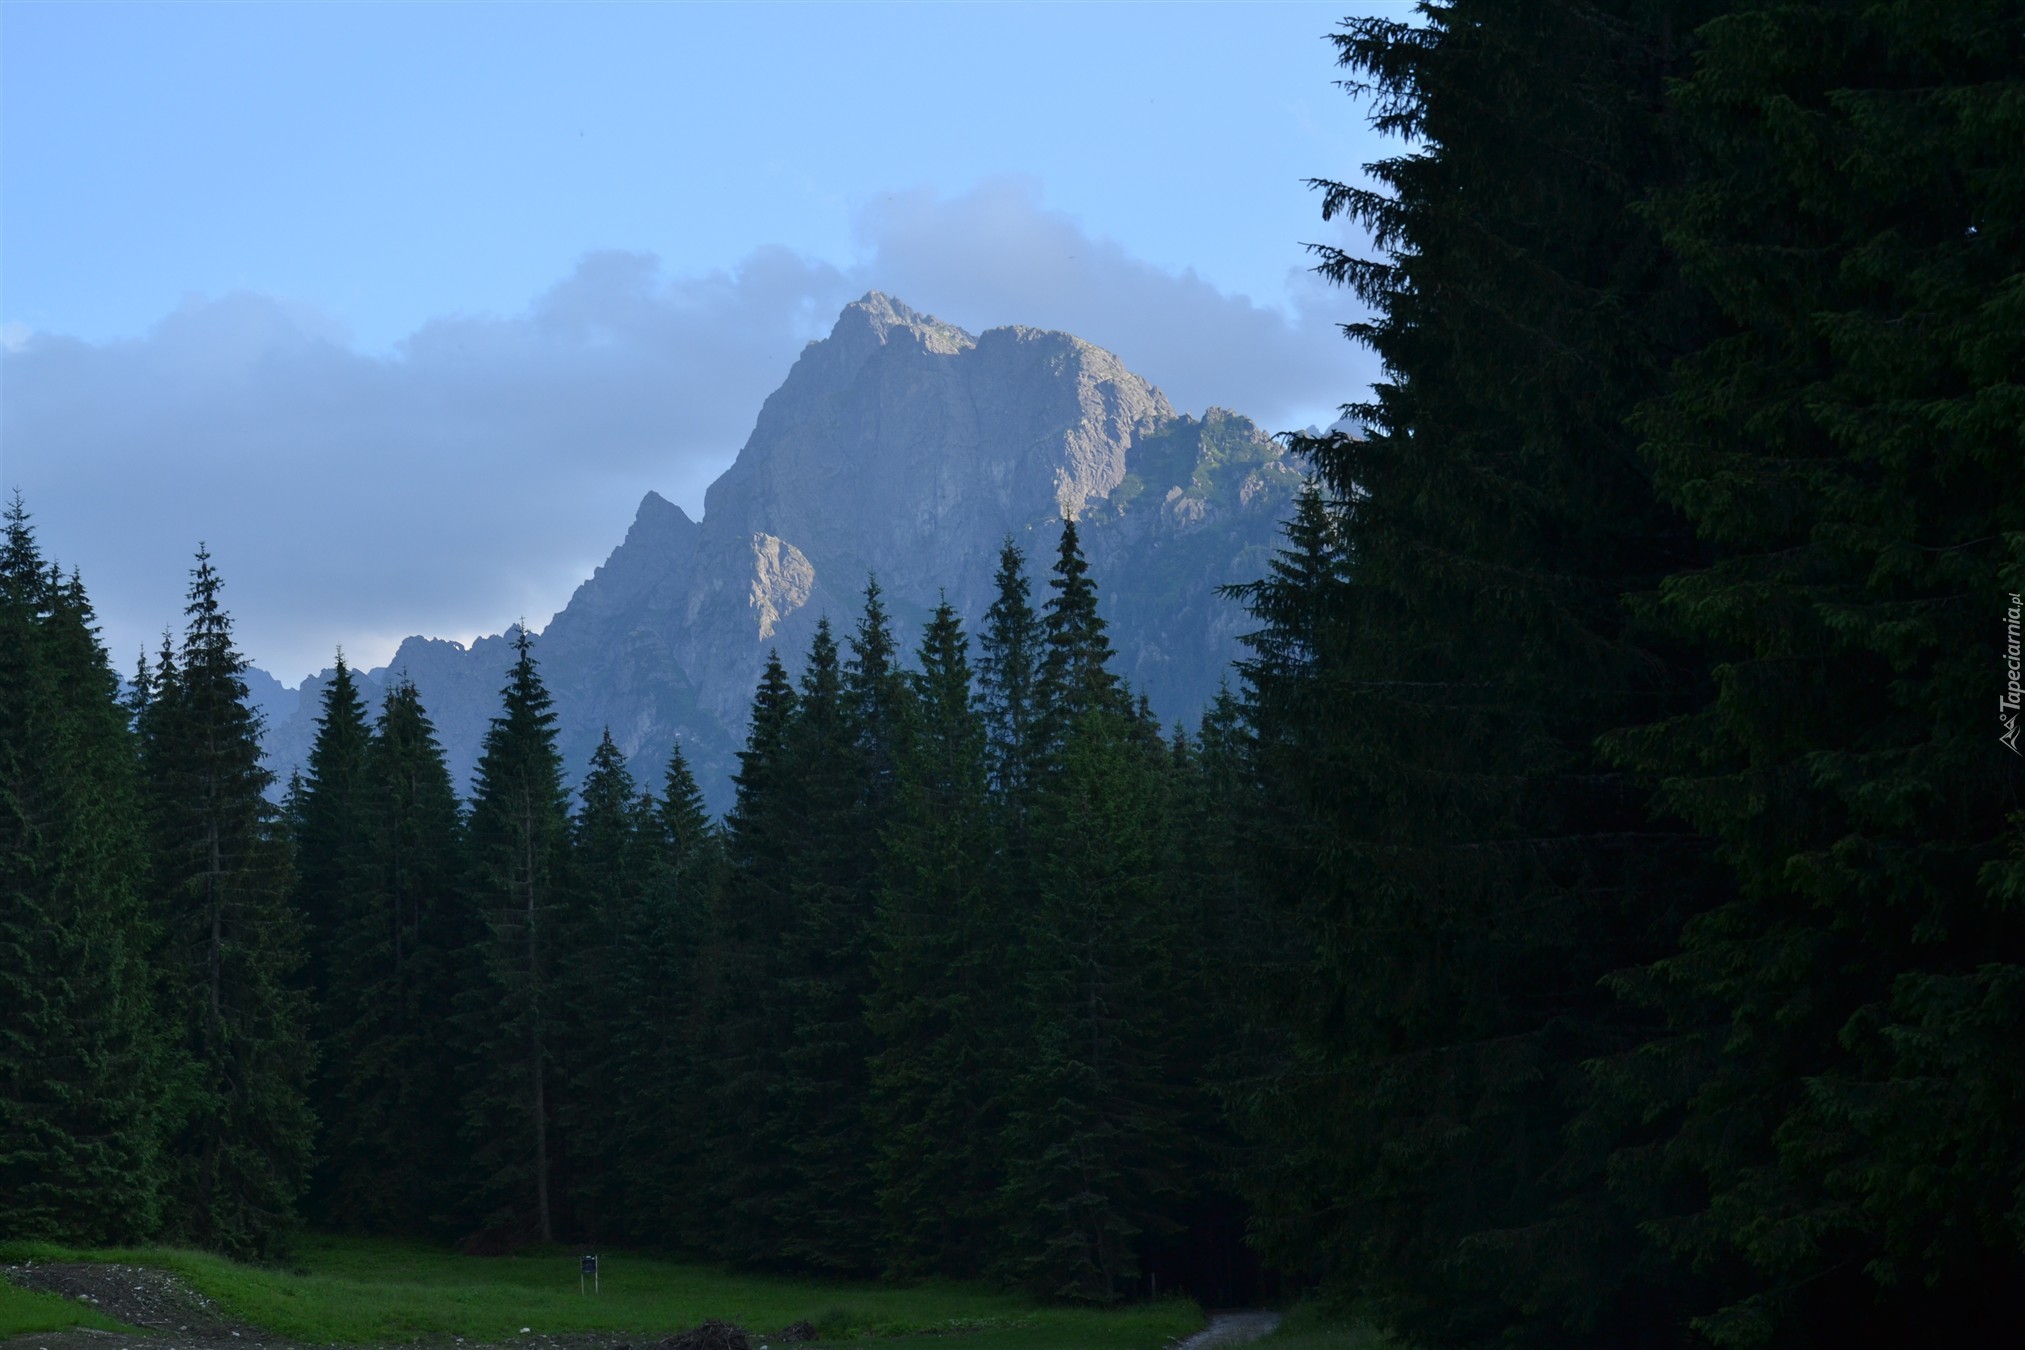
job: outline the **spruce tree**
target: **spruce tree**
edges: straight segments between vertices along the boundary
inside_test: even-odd
[[[1006,1173],[998,1198],[1005,1244],[997,1269],[1043,1296],[1106,1303],[1128,1296],[1140,1286],[1146,1246],[1173,1234],[1185,1194],[1187,1157],[1182,1101],[1170,1073],[1164,1019],[1179,918],[1163,886],[1166,800],[1159,762],[1137,742],[1127,718],[1116,709],[1096,708],[1071,723],[1035,806],[1035,895],[1020,919],[1024,1062],[1010,1087],[1008,1122],[1002,1136]]]
[[[1041,627],[1043,645],[1036,687],[1036,702],[1040,712],[1040,738],[1044,753],[1059,753],[1070,729],[1086,714],[1102,710],[1129,716],[1132,706],[1118,676],[1109,668],[1112,654],[1105,623],[1098,612],[1096,587],[1082,554],[1074,520],[1065,516],[1049,588],[1053,593],[1044,605]]]
[[[389,690],[371,735],[363,771],[364,839],[358,869],[334,908],[325,1015],[329,1030],[323,1074],[327,1098],[324,1210],[330,1222],[353,1231],[418,1233],[436,1230],[460,1209],[459,1112],[447,1108],[467,1067],[455,1019],[462,961],[474,948],[479,926],[466,898],[462,818],[441,746],[413,683],[403,677]]]
[[[767,1131],[784,1160],[784,1185],[774,1199],[777,1251],[791,1261],[825,1269],[874,1270],[875,1234],[866,1112],[869,1049],[864,1003],[870,984],[870,936],[877,829],[869,806],[875,793],[891,794],[891,773],[883,783],[874,775],[874,755],[892,764],[899,721],[890,632],[873,586],[847,671],[825,621],[819,621],[784,744],[783,763],[794,784],[798,825],[789,861],[787,923],[778,936],[777,990],[787,1012],[788,1036],[781,1049],[779,1091],[771,1106]]]
[[[906,673],[900,668],[898,648],[876,576],[868,578],[861,616],[849,643],[850,655],[845,664],[843,698],[863,767],[860,807],[866,816],[865,827],[875,832],[895,790],[899,764],[909,732],[910,690]]]
[[[643,822],[642,835],[653,851],[643,904],[638,909],[621,981],[627,1003],[621,1052],[631,1108],[619,1122],[628,1235],[638,1240],[703,1247],[693,1234],[710,1223],[707,1212],[695,1201],[695,1182],[708,1107],[701,1039],[704,1007],[701,996],[713,951],[713,921],[723,880],[723,848],[679,743],[672,750],[653,822]]]
[[[1718,842],[1735,883],[1689,926],[1681,951],[1617,982],[1635,1006],[1665,1010],[1671,1029],[1611,1081],[1627,1108],[1668,1128],[1619,1168],[1666,1248],[1713,1276],[1695,1328],[1716,1345],[1994,1342],[2016,1323],[2025,1275],[2025,1071],[2025,931],[2016,864],[2022,773],[1999,718],[2025,572],[2024,369],[2025,196],[2018,109],[2025,82],[2025,33],[2016,4],[1788,6],[1744,1],[1702,26],[1671,103],[1693,174],[1656,194],[1651,216],[1722,322],[1636,420],[1656,482],[1694,522],[1708,550],[1644,595],[1641,613],[1715,672],[1692,711],[1622,733],[1613,749],[1661,783],[1664,802]]]
[[[201,547],[192,577],[180,662],[163,661],[152,675],[152,697],[140,719],[146,799],[155,866],[153,897],[164,941],[162,958],[169,1011],[194,1070],[174,1146],[177,1164],[167,1214],[169,1235],[243,1256],[272,1253],[288,1241],[311,1161],[315,1123],[306,1095],[314,1060],[307,1003],[295,980],[302,961],[300,923],[289,902],[292,883],[290,846],[264,793],[272,778],[260,762],[260,715],[250,706],[229,618],[220,603],[222,580]]]
[[[1042,620],[1027,846],[1016,889],[1001,893],[1018,935],[1011,945],[1018,1012],[1013,1026],[1019,1057],[1007,1084],[1001,1145],[1005,1171],[994,1202],[1003,1226],[994,1270],[1048,1296],[1109,1303],[1139,1288],[1146,1246],[1172,1232],[1182,1190],[1181,1102],[1170,1080],[1161,1012],[1168,965],[1179,936],[1164,882],[1166,787],[1157,731],[1148,739],[1110,663],[1111,650],[1073,522],[1065,520],[1052,589]]]
[[[632,1001],[631,962],[646,928],[642,912],[655,861],[653,833],[659,822],[650,797],[644,801],[608,729],[597,746],[580,790],[581,804],[572,828],[571,900],[564,935],[563,1007],[567,1013],[569,1088],[559,1119],[568,1144],[572,1209],[579,1230],[593,1242],[623,1230],[627,1201],[623,1184],[627,1121],[639,1112],[627,1058],[629,1021],[639,1014]]]
[[[689,1241],[714,1256],[752,1261],[779,1259],[774,1199],[788,1190],[788,1161],[770,1125],[782,1090],[780,1056],[791,1031],[779,960],[780,936],[791,922],[795,865],[801,828],[800,789],[788,756],[789,731],[796,718],[798,698],[776,652],[770,652],[755,694],[725,834],[727,873],[713,921],[709,951],[698,972],[698,1041],[704,1073],[699,1092],[708,1109],[697,1139],[691,1218],[685,1226]]]
[[[502,693],[503,714],[493,719],[484,740],[469,827],[474,902],[485,920],[476,979],[462,1007],[466,1035],[476,1055],[476,1080],[466,1097],[466,1127],[483,1223],[553,1241],[558,1230],[557,1164],[561,1141],[556,1128],[561,1073],[555,1041],[563,1016],[557,940],[568,864],[569,821],[552,704],[532,656],[532,639],[523,625],[515,634],[515,660]]]
[[[366,830],[365,775],[371,736],[366,709],[350,670],[339,649],[332,678],[323,690],[322,709],[306,765],[308,774],[288,794],[299,801],[296,837],[297,882],[296,905],[302,916],[309,953],[305,968],[313,996],[321,1003],[327,988],[326,954],[335,946],[336,915],[349,907],[344,898],[348,888],[355,884]]]
[[[1374,317],[1350,330],[1385,362],[1372,402],[1350,410],[1369,432],[1297,442],[1314,463],[1321,501],[1303,506],[1294,547],[1258,597],[1266,644],[1255,649],[1258,756],[1275,825],[1259,839],[1257,875],[1309,949],[1281,1000],[1292,1047],[1277,1081],[1253,1089],[1255,1232],[1271,1259],[1363,1298],[1384,1323],[1414,1341],[1442,1345],[1623,1344],[1677,1337],[1690,1294],[1637,1239],[1643,1214],[1610,1186],[1611,1158],[1652,1126],[1598,1101],[1592,1067],[1633,1054],[1657,1020],[1612,998],[1602,980],[1668,950],[1680,923],[1720,880],[1704,843],[1653,806],[1648,787],[1597,751],[1598,736],[1626,722],[1690,707],[1702,674],[1620,602],[1696,555],[1691,529],[1654,491],[1626,420],[1708,322],[1640,202],[1683,173],[1663,108],[1699,6],[1561,0],[1525,7],[1457,0],[1416,20],[1354,19],[1335,39],[1380,128],[1413,140],[1412,150],[1369,167],[1374,184],[1322,183],[1324,213],[1360,220],[1385,252],[1376,261],[1323,249],[1321,271],[1357,290]]]
[[[295,907],[303,922],[306,957],[302,976],[315,1009],[314,1024],[320,1050],[320,1070],[313,1098],[325,1132],[348,1106],[349,1068],[337,1058],[336,1027],[354,1016],[356,990],[332,986],[331,963],[347,938],[342,918],[362,907],[356,892],[364,883],[368,837],[367,764],[371,734],[356,683],[339,650],[333,676],[323,691],[323,705],[304,777],[292,777],[282,810],[295,844],[296,874]],[[318,1207],[329,1213],[326,1197],[330,1164],[342,1162],[341,1156],[326,1146],[315,1189]]]
[[[707,866],[715,854],[721,853],[721,834],[709,816],[705,801],[679,742],[672,749],[669,763],[664,773],[662,796],[659,801],[660,830],[657,837],[663,852],[663,862],[670,867]]]
[[[1261,827],[1249,744],[1238,699],[1224,687],[1203,714],[1193,742],[1179,727],[1166,748],[1166,835],[1161,862],[1162,885],[1175,939],[1159,982],[1161,1051],[1185,1121],[1179,1169],[1187,1185],[1176,1215],[1183,1231],[1147,1245],[1146,1266],[1161,1287],[1187,1289],[1203,1300],[1225,1305],[1257,1296],[1258,1259],[1245,1240],[1247,1208],[1233,1181],[1251,1161],[1229,1108],[1249,1084],[1271,1075],[1282,1060],[1282,1039],[1263,1006],[1262,991],[1286,983],[1297,966],[1297,948],[1259,895],[1250,870],[1251,852]]]
[[[996,592],[979,639],[980,706],[985,725],[988,782],[994,798],[1005,809],[1024,810],[1033,778],[1039,728],[1039,688],[1043,640],[1037,616],[1032,608],[1024,556],[1009,536],[1002,545],[995,580]]]
[[[82,585],[43,562],[18,494],[8,510],[0,570],[0,1227],[11,1236],[95,1245],[150,1239],[161,1219],[165,1111],[178,1070],[157,1005],[151,960],[156,921],[146,906],[147,860],[128,721]]]
[[[993,890],[992,834],[986,804],[985,732],[973,688],[962,621],[944,599],[924,631],[912,684],[912,732],[901,761],[895,817],[884,838],[874,952],[876,983],[867,1008],[876,1041],[871,1088],[876,1183],[885,1229],[885,1265],[896,1274],[979,1276],[997,1253],[991,1204],[1002,1166],[994,1143],[1003,1126],[1004,1088],[1012,1069],[1009,917]]]

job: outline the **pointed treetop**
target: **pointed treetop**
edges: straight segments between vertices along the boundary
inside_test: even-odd
[[[709,836],[711,826],[704,799],[678,741],[672,749],[664,780],[664,788],[659,807],[661,823],[669,849],[670,861],[680,863]]]
[[[824,617],[819,619],[812,640],[801,683],[801,693],[804,701],[824,698],[835,699],[840,688],[840,669],[839,651],[829,620]]]
[[[6,528],[4,550],[0,550],[0,579],[13,594],[28,595],[41,584],[43,565],[21,494],[17,488],[5,513]]]
[[[626,757],[613,740],[607,725],[603,731],[600,743],[593,752],[589,770],[580,789],[586,816],[600,811],[613,814],[623,814],[630,806],[638,791],[629,770]]]
[[[1043,627],[1047,644],[1041,671],[1044,700],[1054,717],[1063,723],[1100,708],[1127,713],[1132,709],[1121,693],[1118,678],[1108,667],[1113,655],[1103,620],[1098,612],[1096,587],[1080,548],[1075,522],[1065,516],[1054,574],[1048,585],[1054,593],[1044,607]]]
[[[848,668],[862,682],[882,676],[893,664],[897,646],[893,637],[890,619],[881,599],[882,593],[875,573],[868,573],[864,594],[865,604],[855,632],[850,640],[851,656]]]

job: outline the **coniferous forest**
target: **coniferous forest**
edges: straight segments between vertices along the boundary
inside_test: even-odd
[[[1400,143],[1397,158],[1316,183],[1324,215],[1362,224],[1377,256],[1318,247],[1318,267],[1371,313],[1348,331],[1385,363],[1356,433],[1293,438],[1312,473],[1266,575],[1230,589],[1252,618],[1249,654],[1197,726],[1169,727],[1118,678],[1074,521],[1049,559],[1003,546],[995,600],[974,632],[945,604],[919,634],[895,631],[879,588],[760,678],[729,814],[712,821],[685,761],[630,765],[608,738],[586,767],[561,762],[549,697],[523,632],[466,802],[412,685],[367,708],[340,659],[305,775],[269,781],[217,572],[199,551],[183,624],[122,683],[99,642],[83,583],[44,558],[17,497],[0,575],[0,1234],[98,1245],[158,1238],[269,1258],[301,1228],[442,1237],[479,1253],[568,1238],[660,1248],[743,1265],[851,1275],[977,1277],[1100,1304],[1176,1287],[1215,1302],[1310,1289],[1422,1347],[1980,1344],[2025,1319],[2025,768],[2015,732],[2025,504],[2025,12],[2012,0],[1449,0],[1417,19],[1352,19],[1333,37],[1350,90]]]

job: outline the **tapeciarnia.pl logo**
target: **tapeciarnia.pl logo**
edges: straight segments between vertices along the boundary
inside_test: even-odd
[[[1999,710],[2002,729],[1999,740],[2016,754],[2025,755],[2020,748],[2020,719],[2021,697],[2025,697],[2025,689],[2021,689],[2021,610],[2025,610],[2019,593],[2010,593],[2007,613],[2005,661],[2007,670],[2006,688],[2000,699]]]

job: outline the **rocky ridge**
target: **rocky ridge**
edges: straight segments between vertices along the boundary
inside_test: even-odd
[[[1247,618],[1214,588],[1262,575],[1301,475],[1279,445],[1246,418],[1221,410],[1186,417],[1112,354],[1069,334],[1009,326],[973,336],[875,292],[846,307],[828,338],[809,344],[765,406],[734,464],[709,488],[702,521],[650,491],[625,538],[534,641],[535,653],[556,703],[565,762],[578,774],[607,726],[643,782],[657,785],[671,745],[679,738],[714,809],[725,809],[754,683],[770,648],[796,670],[818,618],[826,614],[842,634],[856,621],[867,576],[875,574],[909,651],[938,596],[946,594],[974,632],[990,600],[999,544],[1009,534],[1026,550],[1039,605],[1062,515],[1077,517],[1124,674],[1166,719],[1193,721],[1225,675]],[[513,656],[510,637],[499,634],[465,646],[420,636],[406,640],[386,667],[363,674],[369,704],[399,675],[415,681],[461,783],[467,783]],[[327,673],[304,684],[296,708],[269,726],[269,760],[283,778],[308,755]]]

